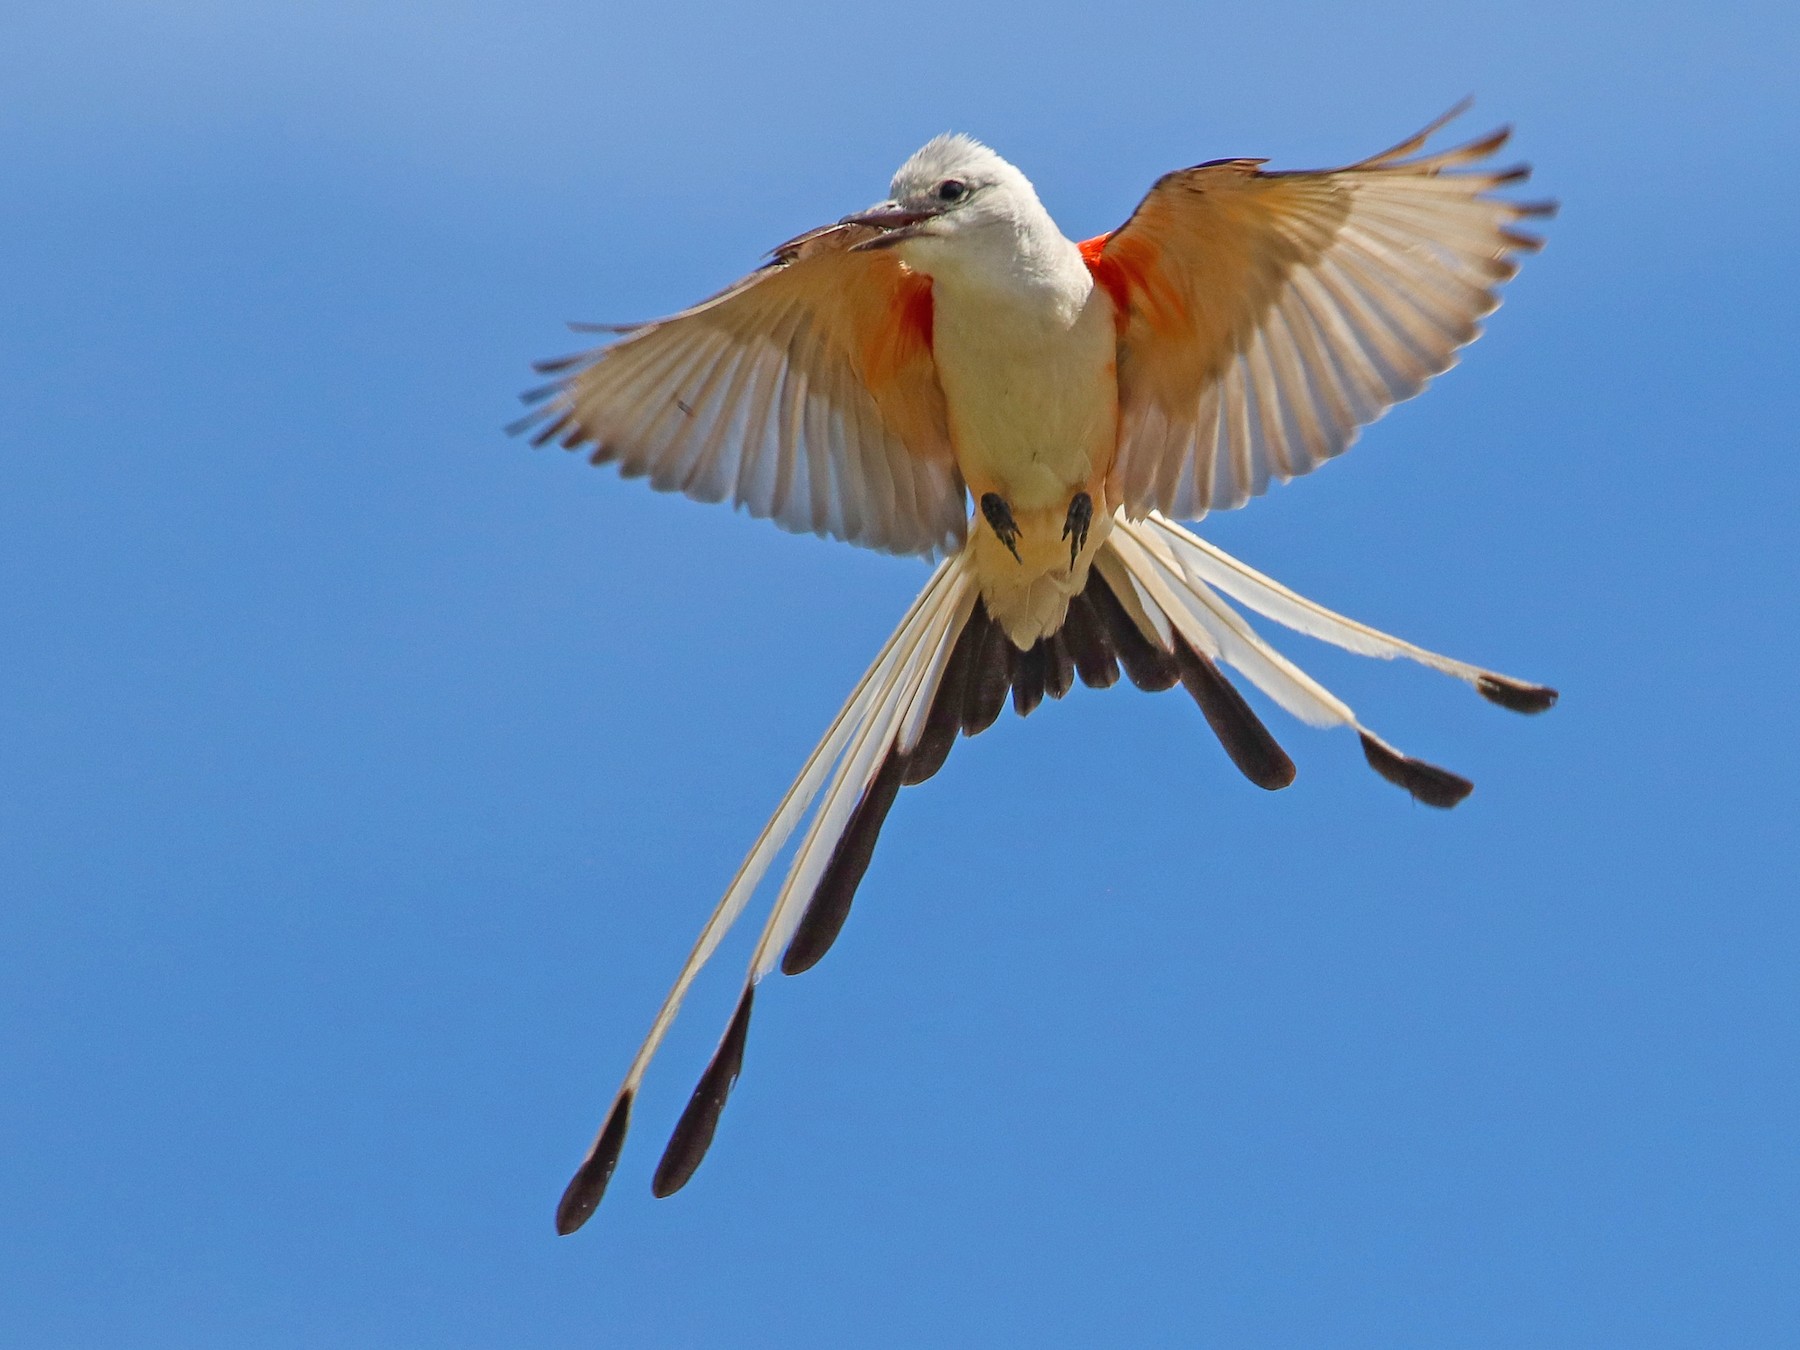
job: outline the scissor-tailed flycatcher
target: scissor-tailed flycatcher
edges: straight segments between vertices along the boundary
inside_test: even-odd
[[[541,367],[558,376],[525,426],[662,489],[733,502],[784,527],[942,561],[791,787],[702,931],[556,1212],[559,1232],[573,1232],[597,1206],[621,1151],[636,1091],[685,994],[802,816],[823,791],[755,948],[737,1011],[675,1130],[653,1180],[659,1197],[681,1188],[699,1165],[741,1066],[755,985],[778,964],[790,975],[813,965],[837,937],[897,789],[935,774],[956,738],[991,726],[1009,695],[1019,715],[1083,683],[1187,688],[1235,764],[1261,788],[1290,784],[1295,766],[1217,666],[1225,662],[1306,723],[1353,727],[1372,768],[1430,806],[1452,807],[1473,789],[1468,780],[1397,751],[1254,632],[1224,597],[1291,628],[1366,655],[1409,658],[1468,682],[1489,700],[1520,713],[1550,708],[1556,692],[1425,651],[1307,601],[1173,523],[1231,507],[1344,451],[1363,425],[1449,367],[1516,268],[1512,255],[1542,246],[1513,225],[1553,209],[1490,195],[1528,171],[1478,169],[1508,138],[1504,130],[1449,150],[1421,153],[1447,117],[1388,151],[1339,170],[1266,173],[1257,159],[1219,160],[1163,176],[1118,231],[1077,244],[1062,235],[1019,170],[967,136],[937,137],[901,166],[885,202],[782,244],[763,268],[713,298],[598,350]]]

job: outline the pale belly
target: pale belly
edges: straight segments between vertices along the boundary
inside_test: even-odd
[[[1116,445],[1116,346],[1110,305],[1096,293],[1070,324],[1033,322],[1030,315],[1005,315],[985,306],[966,322],[949,306],[939,306],[933,341],[957,462],[976,504],[970,542],[986,608],[1022,649],[1061,627],[1069,599],[1085,585],[1089,562],[1110,529],[1112,506],[1104,497],[1104,482]],[[999,494],[1017,528],[1017,559],[985,520],[980,504],[987,493]],[[1084,491],[1091,499],[1091,523],[1085,545],[1073,559],[1066,529],[1072,499]]]

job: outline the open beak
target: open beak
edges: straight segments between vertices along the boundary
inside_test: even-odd
[[[869,250],[889,247],[920,234],[924,225],[938,216],[940,211],[907,208],[888,200],[863,211],[846,216],[838,223],[871,227],[882,232],[854,246],[858,250]]]

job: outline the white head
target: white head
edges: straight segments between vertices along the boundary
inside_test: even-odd
[[[1024,174],[989,148],[964,134],[947,134],[932,139],[905,162],[892,179],[889,200],[845,220],[879,227],[885,232],[860,246],[864,248],[897,247],[906,264],[930,275],[962,265],[1018,260],[1048,241],[1062,239]]]

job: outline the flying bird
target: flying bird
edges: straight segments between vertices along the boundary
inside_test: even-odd
[[[967,135],[940,135],[904,162],[883,202],[781,244],[758,270],[715,296],[664,320],[618,328],[610,345],[538,367],[555,381],[526,395],[536,409],[516,426],[667,491],[734,504],[785,527],[938,562],[927,583],[804,765],[704,927],[555,1214],[559,1233],[574,1232],[595,1210],[620,1156],[636,1092],[688,989],[810,807],[814,807],[755,947],[737,1008],[653,1175],[658,1197],[684,1186],[703,1158],[742,1062],[755,989],[768,973],[807,970],[836,940],[897,792],[937,773],[956,739],[990,727],[1009,698],[1020,716],[1082,683],[1187,690],[1236,766],[1259,788],[1285,788],[1296,767],[1219,667],[1230,666],[1304,723],[1352,728],[1372,769],[1428,806],[1450,808],[1473,790],[1469,780],[1396,750],[1255,632],[1232,605],[1366,656],[1405,657],[1467,682],[1491,702],[1527,714],[1551,707],[1555,691],[1421,649],[1320,606],[1234,559],[1177,523],[1235,506],[1342,453],[1365,425],[1449,367],[1537,239],[1517,226],[1554,208],[1496,195],[1529,171],[1488,166],[1508,130],[1435,152],[1426,143],[1461,107],[1391,149],[1340,169],[1275,173],[1260,159],[1217,160],[1163,175],[1119,229],[1079,243],[1064,237],[1019,169]]]

